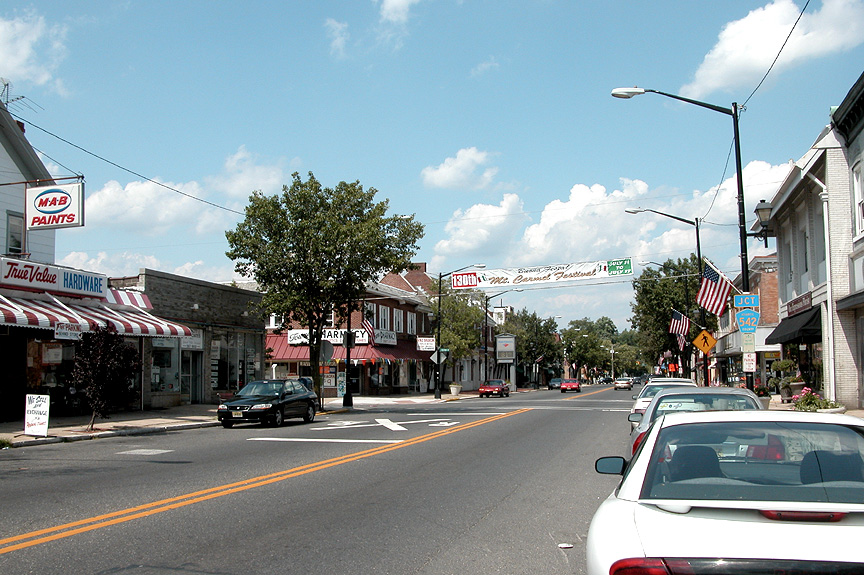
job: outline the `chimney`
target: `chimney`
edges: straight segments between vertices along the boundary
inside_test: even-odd
[[[16,120],[16,122],[22,133],[26,133],[25,124],[21,121]]]

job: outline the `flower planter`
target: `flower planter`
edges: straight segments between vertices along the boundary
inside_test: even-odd
[[[451,384],[450,387],[450,391],[451,395],[458,396],[460,393],[462,389],[462,385]]]
[[[771,399],[770,395],[766,397],[760,396],[759,399],[764,409],[768,410],[770,405]]]
[[[842,406],[837,408],[831,408],[819,409],[815,410],[819,413],[840,414],[847,412],[846,406]]]

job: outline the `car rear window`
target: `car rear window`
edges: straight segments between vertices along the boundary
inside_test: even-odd
[[[662,429],[653,448],[641,494],[644,499],[761,501],[794,501],[864,503],[864,439],[860,429],[841,425],[783,421],[779,422],[717,422],[676,425]]]
[[[652,419],[670,413],[692,411],[729,411],[752,410],[760,409],[760,405],[750,397],[730,394],[718,395],[702,394],[682,395],[676,394],[672,396],[659,398]]]

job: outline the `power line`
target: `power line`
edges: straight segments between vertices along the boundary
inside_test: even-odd
[[[11,115],[27,123],[27,125],[37,129],[85,153],[117,168],[133,175],[143,180],[157,185],[176,193],[194,200],[228,212],[234,213],[242,216],[246,214],[195,196],[182,191],[143,175],[84,148],[25,119],[10,112]]]

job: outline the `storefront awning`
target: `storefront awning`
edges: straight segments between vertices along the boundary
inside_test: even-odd
[[[163,337],[191,335],[191,330],[186,326],[154,316],[142,310],[114,309],[98,304],[92,305],[64,303],[55,299],[47,300],[0,296],[0,324],[46,329],[54,329],[59,323],[79,325],[82,331],[92,331],[98,326],[105,327],[110,326],[120,334],[129,335]]]
[[[417,351],[415,342],[406,340],[398,341],[397,346],[386,346],[360,345],[351,349],[351,360],[376,360],[380,359],[387,360],[408,360],[429,361],[433,352],[423,352]],[[308,345],[289,345],[287,337],[283,334],[267,334],[266,339],[266,347],[271,350],[269,359],[274,362],[309,361]],[[340,345],[335,345],[332,359],[344,361],[346,356],[344,348]]]
[[[822,340],[821,316],[820,308],[816,307],[806,311],[784,319],[780,323],[765,340],[765,344],[779,344],[795,342],[802,343],[814,343]]]

